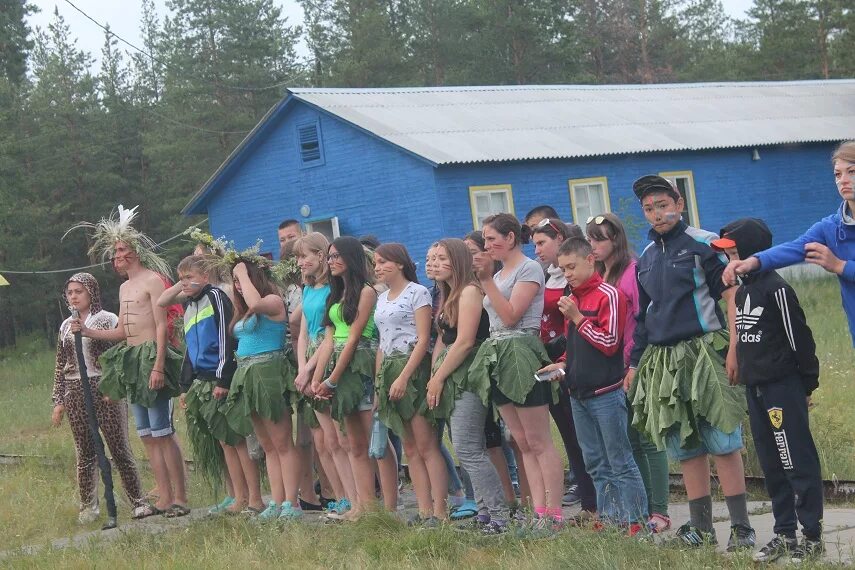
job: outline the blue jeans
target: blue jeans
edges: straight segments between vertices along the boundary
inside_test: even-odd
[[[585,466],[593,481],[597,498],[597,507],[601,517],[611,523],[621,524],[648,520],[647,498],[640,472],[633,457],[631,445],[627,433],[627,419],[626,396],[622,390],[616,390],[609,393],[582,400],[570,397],[577,435],[583,454]]]

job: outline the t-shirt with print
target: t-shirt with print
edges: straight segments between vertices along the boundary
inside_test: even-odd
[[[530,282],[538,284],[538,290],[532,302],[516,324],[509,327],[504,324],[490,301],[489,296],[485,296],[483,304],[489,315],[491,333],[516,330],[539,331],[544,304],[543,289],[545,281],[543,268],[537,262],[526,257],[519,265],[511,270],[506,276],[502,277],[502,271],[497,272],[492,279],[505,299],[510,299],[514,286],[520,282]]]
[[[389,354],[393,352],[408,352],[418,339],[415,317],[416,310],[422,307],[431,307],[431,295],[427,288],[411,281],[395,299],[389,300],[389,290],[385,291],[380,294],[376,305],[374,318],[380,336],[379,345],[384,354]]]

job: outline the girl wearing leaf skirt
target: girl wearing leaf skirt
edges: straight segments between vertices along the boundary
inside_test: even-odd
[[[375,509],[375,483],[373,462],[368,453],[373,421],[375,360],[377,347],[374,315],[377,293],[371,284],[365,250],[357,238],[346,236],[338,238],[330,245],[327,257],[330,273],[330,294],[325,305],[324,324],[326,328],[325,337],[318,350],[317,364],[312,379],[312,391],[318,399],[330,401],[331,416],[338,428],[339,441],[347,451],[356,488],[354,507],[344,516],[345,520],[355,521],[364,513]],[[385,456],[377,462],[385,508],[391,512],[397,509],[397,461],[387,439]]]
[[[378,402],[377,409],[380,420],[402,438],[420,512],[413,523],[434,526],[447,518],[446,506],[448,479],[445,462],[441,454],[435,426],[422,415],[426,409],[422,406],[430,370],[430,362],[427,355],[430,338],[432,299],[429,290],[417,282],[415,265],[403,245],[393,243],[379,245],[374,255],[376,277],[389,288],[379,295],[375,312],[375,319],[380,339],[377,361],[376,387]]]
[[[232,429],[244,437],[254,430],[266,454],[266,464],[272,497],[266,509],[257,516],[260,521],[293,521],[303,516],[298,501],[299,455],[293,443],[290,400],[293,395],[293,381],[295,372],[286,355],[286,309],[278,289],[272,281],[268,261],[260,257],[256,259],[239,259],[232,271],[234,282],[234,314],[231,325],[233,334],[238,341],[236,370],[228,398],[226,415]]]

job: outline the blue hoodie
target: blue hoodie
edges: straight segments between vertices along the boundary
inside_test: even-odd
[[[816,223],[805,233],[793,241],[776,246],[754,255],[760,262],[762,270],[774,270],[805,261],[804,246],[809,243],[816,242],[826,245],[838,258],[846,262],[843,273],[839,277],[843,307],[847,316],[850,333],[855,347],[855,220],[844,221],[844,210],[847,202],[843,202],[841,206],[835,214],[826,217]]]

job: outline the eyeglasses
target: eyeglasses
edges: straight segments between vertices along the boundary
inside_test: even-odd
[[[542,229],[548,226],[552,228],[555,232],[563,236],[565,232],[561,231],[549,218],[545,218],[539,222],[535,225],[535,229]]]
[[[596,225],[600,225],[607,221],[606,217],[602,215],[598,215],[600,216],[591,216],[587,218],[586,225],[592,223],[590,222],[594,222]]]
[[[337,253],[327,254],[327,261],[330,262],[335,261],[341,259],[341,254]]]

